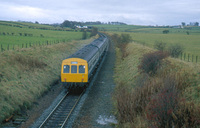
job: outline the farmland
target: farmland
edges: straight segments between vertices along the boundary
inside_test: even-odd
[[[47,25],[43,25],[30,23],[16,22],[0,21],[0,44],[5,51],[8,47],[9,44],[11,49],[16,48],[27,47],[35,45],[43,45],[48,43],[50,44],[51,43],[66,42],[72,40],[77,40],[82,38],[82,33],[80,32],[75,32],[75,31],[68,28],[55,27],[53,26]]]
[[[167,44],[167,47],[171,45],[172,44],[179,44],[183,46],[184,48],[184,52],[200,56],[200,27],[193,27],[187,26],[183,28],[179,28],[163,27],[145,26],[125,25],[97,25],[98,28],[103,31],[106,31],[114,33],[119,33],[117,34],[123,33],[127,33],[131,35],[133,40],[134,41],[143,45],[153,48],[155,42],[162,42]],[[167,34],[163,34],[164,29],[165,30],[169,30],[169,33]]]

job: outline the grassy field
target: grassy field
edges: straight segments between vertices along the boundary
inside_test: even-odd
[[[179,44],[183,46],[184,48],[184,52],[200,56],[200,33],[199,35],[195,35],[177,34],[164,34],[146,33],[129,33],[132,37],[132,39],[136,42],[147,46],[153,48],[155,42],[162,42],[167,44],[167,46],[169,46],[173,44]]]
[[[183,28],[177,28],[161,27],[145,26],[125,25],[96,25],[100,30],[104,31],[108,31],[110,32],[119,34],[124,33],[130,34],[132,37],[133,41],[147,46],[153,48],[155,42],[162,42],[167,44],[166,48],[173,44],[179,44],[183,46],[184,48],[184,52],[186,52],[188,54],[192,54],[200,57],[200,27],[193,27],[187,26]],[[165,30],[169,30],[169,33],[167,34],[163,34],[164,29]],[[188,35],[187,33],[188,31]]]
[[[48,43],[66,42],[72,40],[77,40],[82,38],[82,32],[76,32],[73,30],[65,28],[55,27],[48,25],[43,25],[30,23],[14,22],[4,21],[0,21],[0,45],[6,50],[8,46],[8,44],[10,45],[10,49],[14,47],[22,47],[22,43],[25,48],[26,44],[36,45],[40,45]]]

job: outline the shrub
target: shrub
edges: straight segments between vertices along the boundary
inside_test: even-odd
[[[163,88],[157,93],[153,95],[150,99],[150,101],[146,108],[147,118],[148,120],[152,121],[153,128],[154,127],[158,127],[162,128],[167,126],[168,127],[172,127],[172,126],[174,119],[174,112],[177,110],[178,106],[178,92],[176,88],[176,81],[174,77],[168,76],[164,78],[163,79]]]
[[[114,99],[115,97],[116,103],[116,107],[118,114],[118,116],[120,123],[131,122],[135,121],[134,120],[135,115],[134,112],[133,108],[132,108],[134,104],[131,103],[133,103],[133,99],[134,97],[132,95],[131,91],[121,83],[121,85],[119,85],[116,89],[115,94],[116,92]]]
[[[141,57],[141,62],[139,66],[137,67],[141,70],[143,71],[141,72],[148,73],[150,75],[154,75],[159,68],[161,67],[161,63],[162,59],[166,58],[168,55],[169,54],[159,51],[156,52],[144,54],[142,58]]]
[[[184,50],[183,46],[182,46],[179,44],[176,44],[169,46],[168,51],[171,56],[177,58],[182,52],[183,54],[183,50]]]
[[[160,51],[164,51],[166,46],[166,43],[156,41],[154,45],[154,48]]]
[[[98,28],[94,27],[92,27],[92,29],[90,37],[95,36],[96,36],[98,32]]]
[[[168,34],[169,32],[169,30],[163,30],[163,34]]]
[[[113,41],[114,43],[115,41],[115,45],[116,44],[119,49],[120,47],[120,49],[122,53],[122,59],[123,59],[128,56],[128,52],[127,54],[126,49],[127,44],[131,42],[132,40],[130,35],[128,34],[123,34],[119,35],[117,34],[113,34],[111,37]]]
[[[87,39],[87,32],[85,31],[83,31],[82,36],[83,41],[84,40]]]

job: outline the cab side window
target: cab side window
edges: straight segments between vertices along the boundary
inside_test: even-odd
[[[79,68],[79,73],[85,73],[85,66],[84,65],[80,65]]]
[[[64,65],[63,69],[63,73],[69,73],[70,69],[70,66],[68,65]]]
[[[76,65],[72,65],[71,68],[71,73],[77,73],[77,66]]]

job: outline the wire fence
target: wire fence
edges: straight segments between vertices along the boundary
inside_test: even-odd
[[[58,40],[54,41],[49,41],[43,42],[29,43],[15,44],[0,44],[0,52],[12,50],[18,50],[24,48],[28,48],[40,46],[45,46],[49,45],[56,44],[63,42],[67,42],[70,40]]]
[[[194,55],[189,53],[184,53],[180,54],[179,58],[182,60],[189,62],[193,62],[197,63],[200,62],[200,59],[198,55]]]

